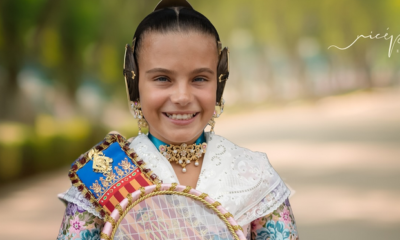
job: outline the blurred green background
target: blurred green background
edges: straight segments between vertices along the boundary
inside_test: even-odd
[[[122,72],[122,63],[124,44],[129,43],[138,24],[154,7],[157,1],[142,0],[92,1],[27,0],[7,1],[0,2],[0,106],[0,182],[4,183],[9,180],[52,169],[69,163],[110,130],[117,130],[127,137],[137,133],[136,124],[128,114]],[[201,1],[192,0],[192,4],[209,18],[219,31],[223,44],[231,48],[232,74],[224,96],[228,105],[240,109],[242,105],[260,103],[280,103],[301,99],[311,100],[355,90],[399,86],[399,56],[398,51],[399,43],[393,43],[394,47],[390,59],[388,55],[390,41],[382,40],[361,39],[348,49],[343,51],[327,46],[334,45],[345,47],[351,44],[358,35],[381,34],[396,37],[400,32],[399,17],[400,1],[396,0],[373,1],[359,0],[344,1],[338,0],[269,1],[261,0],[245,1],[241,0]]]
[[[67,166],[82,153],[101,140],[108,131],[117,130],[127,137],[134,136],[137,132],[136,121],[129,115],[122,73],[124,45],[131,42],[135,30],[140,21],[156,6],[158,0],[125,0],[111,1],[101,0],[69,1],[53,0],[1,0],[0,7],[0,184],[5,187],[19,179],[28,179],[41,173],[51,172]],[[218,0],[190,0],[194,8],[208,17],[218,30],[224,46],[231,47],[231,74],[224,96],[228,114],[239,115],[250,110],[257,109],[266,112],[295,105],[313,106],[323,99],[345,99],[353,94],[393,93],[400,87],[400,27],[400,0],[304,0],[300,1],[288,0],[273,1],[269,0]],[[333,45],[346,48],[361,34],[374,36],[378,34],[393,36],[393,41],[382,39],[360,39],[345,51],[327,47]],[[398,134],[398,127],[387,131]],[[342,107],[346,109],[346,101],[342,101]],[[394,144],[398,144],[396,134]]]

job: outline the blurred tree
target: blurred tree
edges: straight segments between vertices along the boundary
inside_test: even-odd
[[[139,22],[154,9],[159,0],[84,0],[1,0],[0,8],[0,129],[9,129],[10,125],[18,127],[26,136],[20,145],[11,147],[0,145],[10,157],[21,158],[21,167],[57,164],[51,162],[52,148],[62,148],[64,143],[75,147],[71,142],[77,141],[82,146],[92,146],[104,123],[108,128],[121,125],[126,102],[122,73],[122,60],[125,44],[130,43]],[[207,16],[216,27],[224,45],[231,48],[232,73],[228,87],[240,103],[256,100],[280,100],[284,101],[302,98],[314,98],[353,90],[395,86],[399,84],[400,44],[395,42],[391,58],[387,57],[390,42],[384,40],[360,39],[347,50],[327,49],[331,45],[346,47],[360,35],[378,34],[399,35],[400,31],[398,10],[400,6],[399,0],[328,0],[324,1],[310,0],[297,1],[293,0],[274,1],[270,0],[189,0],[195,9]],[[87,140],[70,138],[66,132],[51,130],[51,125],[39,124],[42,115],[51,116],[55,130],[69,121],[78,129],[88,128]],[[53,135],[45,141],[36,130],[38,125]],[[91,123],[70,120],[78,116]],[[34,148],[40,148],[40,154],[32,154]],[[69,156],[79,155],[80,148]],[[15,164],[16,173],[24,174],[28,171],[18,171]],[[268,95],[257,99],[255,95]],[[87,110],[93,106],[97,108],[92,111]],[[21,150],[25,154],[13,154]],[[227,104],[236,104],[228,99]],[[29,94],[41,99],[33,99]]]
[[[26,63],[28,54],[26,37],[29,30],[37,26],[38,20],[38,16],[42,8],[46,5],[46,1],[40,0],[38,1],[1,1],[0,4],[1,26],[1,37],[2,39],[0,47],[2,53],[1,56],[1,62],[5,70],[5,77],[3,80],[3,85],[0,91],[0,102],[3,103],[3,109],[0,113],[0,119],[32,122],[32,112],[27,108],[26,100],[22,94],[20,93],[17,81],[17,77],[23,65]],[[21,109],[26,109],[24,112]],[[53,2],[49,0],[48,2]]]

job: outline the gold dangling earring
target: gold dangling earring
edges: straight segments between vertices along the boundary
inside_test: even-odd
[[[219,103],[217,101],[215,108],[214,113],[212,117],[209,121],[208,123],[211,127],[210,133],[215,133],[214,131],[215,123],[216,125],[215,118],[221,117],[219,116],[223,113],[224,109],[225,100],[222,97],[221,100]]]
[[[139,135],[142,134],[141,128],[143,127],[146,128],[148,127],[148,124],[143,115],[140,102],[139,101],[135,102],[131,101],[131,108],[133,112],[133,115],[135,119],[138,119],[138,133]]]
[[[210,120],[209,119],[208,125],[212,126],[211,127],[210,131],[211,133],[215,133],[214,130],[215,125],[214,114]]]

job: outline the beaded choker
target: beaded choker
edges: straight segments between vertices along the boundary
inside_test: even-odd
[[[195,162],[194,165],[196,166],[200,165],[198,161],[201,157],[206,151],[207,143],[203,132],[200,137],[196,140],[194,144],[189,145],[183,142],[181,145],[169,145],[165,143],[148,133],[148,137],[164,157],[170,162],[174,162],[182,167],[182,172],[186,173],[186,165],[190,164],[193,160]]]

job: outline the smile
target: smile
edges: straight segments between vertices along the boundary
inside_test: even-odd
[[[198,113],[188,113],[184,114],[184,113],[177,114],[173,113],[175,114],[169,113],[164,113],[164,115],[165,115],[169,118],[175,120],[189,120],[195,117]]]

